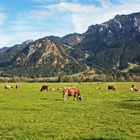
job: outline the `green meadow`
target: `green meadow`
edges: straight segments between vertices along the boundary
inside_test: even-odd
[[[96,83],[33,83],[0,83],[0,140],[140,140],[140,92],[132,92],[129,90],[132,84],[140,87],[140,83],[120,82],[116,83]],[[73,101],[73,97],[69,97],[67,101],[63,101],[62,91],[58,91],[55,89],[64,87],[68,85],[73,85],[77,86],[80,90],[83,100],[81,101]],[[41,85],[48,85],[56,90],[54,91],[40,92]],[[10,90],[5,90],[3,86],[8,85],[14,86],[17,84],[21,87],[17,90],[14,89]],[[107,88],[108,85],[114,85],[118,91],[108,91]],[[97,85],[101,87],[101,90],[96,90]]]

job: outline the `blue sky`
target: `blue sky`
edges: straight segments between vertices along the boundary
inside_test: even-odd
[[[135,12],[140,12],[140,0],[0,0],[0,47],[9,46],[20,43],[23,41],[30,39],[37,39],[48,35],[63,36],[67,34],[76,32],[81,33],[85,32],[90,25],[95,24],[99,24],[104,22],[112,18],[117,14],[129,14]]]

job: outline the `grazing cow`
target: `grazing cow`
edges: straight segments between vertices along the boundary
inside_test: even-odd
[[[47,85],[43,85],[40,90],[41,92],[44,91],[48,91],[48,86]]]
[[[116,89],[113,85],[109,85],[111,86],[108,86],[108,92],[109,90],[116,91]]]
[[[135,87],[133,84],[130,90],[133,91],[140,91],[140,88],[139,87]]]
[[[5,85],[5,89],[10,90],[13,88],[13,87],[9,85]]]
[[[82,100],[82,97],[81,97],[79,89],[78,89],[74,86],[70,86],[68,87],[64,87],[63,91],[63,95],[64,101],[66,101],[68,96],[73,96],[74,97],[73,100],[74,100],[76,96],[77,100]]]
[[[19,85],[16,85],[15,88],[17,90],[20,88]]]

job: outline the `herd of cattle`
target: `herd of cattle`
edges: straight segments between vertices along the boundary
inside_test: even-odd
[[[65,102],[66,101],[68,96],[73,96],[74,98],[72,99],[76,99],[75,98],[79,101],[83,100],[82,99],[82,95],[81,97],[80,90],[75,86],[68,86],[66,87],[62,88],[64,89],[60,88],[58,88],[55,90],[60,91],[64,92],[63,93],[63,97]],[[49,88],[49,86],[47,85],[43,85],[40,90],[41,92],[43,91],[47,91],[51,90],[49,91],[54,91],[55,89],[53,88]],[[10,90],[15,88],[17,90],[20,88],[19,85],[15,85],[15,87],[9,85],[5,85],[5,90]],[[130,89],[130,91],[134,91],[135,92],[140,91],[140,88],[133,85],[132,85]],[[116,90],[115,86],[111,85],[108,85],[108,91],[116,91]],[[96,90],[100,90],[102,88],[98,86],[97,85]]]
[[[69,87],[64,87],[63,92],[63,97],[66,102],[68,96],[73,96],[75,100],[75,96],[77,99],[78,100],[82,100],[82,99],[79,89],[75,86],[67,86]],[[40,90],[41,92],[44,91],[48,91],[49,89],[49,86],[47,85],[43,85]],[[61,88],[57,88],[57,90],[61,91],[62,89]],[[50,89],[51,90],[53,91],[55,89],[51,88]]]

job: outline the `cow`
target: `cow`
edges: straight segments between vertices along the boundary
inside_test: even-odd
[[[20,88],[19,85],[16,85],[15,88],[17,90]]]
[[[116,89],[113,85],[109,85],[108,88],[108,92],[109,90],[116,91]]]
[[[67,86],[69,87],[64,87],[63,91],[63,95],[64,101],[66,101],[68,96],[73,96],[74,97],[73,100],[75,99],[75,96],[79,102],[80,101],[82,100],[82,97],[81,97],[79,89],[78,89],[74,86]]]
[[[138,87],[134,87],[136,86],[132,85],[130,90],[133,91],[140,91],[140,88]]]
[[[13,87],[9,85],[5,85],[5,89],[7,90],[11,90]]]
[[[44,91],[48,91],[48,87],[49,88],[47,85],[43,85],[40,90],[41,92]]]

